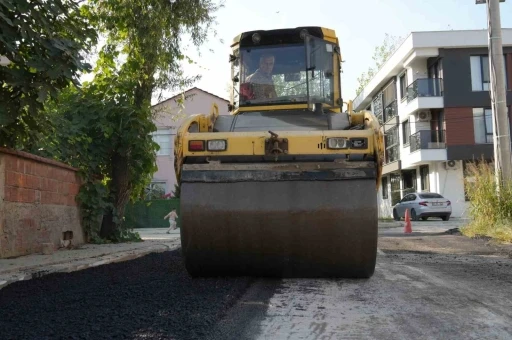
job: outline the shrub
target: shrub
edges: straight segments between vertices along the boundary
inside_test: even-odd
[[[496,183],[494,165],[481,161],[479,162],[469,163],[466,170],[466,176],[465,183],[467,195],[470,201],[469,212],[472,221],[468,225],[461,228],[461,232],[468,237],[477,237],[486,236],[504,242],[512,242],[512,183],[500,183],[499,190],[499,194],[496,190],[497,186]]]

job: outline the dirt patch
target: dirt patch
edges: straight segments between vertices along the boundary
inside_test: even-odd
[[[512,258],[512,245],[500,244],[488,238],[469,238],[461,235],[455,227],[443,233],[431,234],[410,234],[387,236],[380,236],[378,248],[385,252],[412,252],[442,254],[473,255],[481,255],[507,257]]]

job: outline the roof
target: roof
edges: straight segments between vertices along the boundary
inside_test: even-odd
[[[355,110],[359,110],[365,107],[380,88],[403,69],[403,64],[412,57],[423,55],[438,55],[439,49],[448,48],[471,48],[488,46],[488,34],[486,29],[478,30],[455,30],[411,32],[402,43],[382,66],[361,92],[353,101],[353,106]],[[502,43],[504,47],[512,45],[512,28],[502,28]]]
[[[229,104],[229,100],[226,99],[209,92],[204,90],[197,87],[193,87],[185,91],[175,95],[169,98],[152,105],[152,107],[154,107],[161,104],[174,99],[183,94],[185,94],[194,90],[197,90],[212,96],[224,101]]]

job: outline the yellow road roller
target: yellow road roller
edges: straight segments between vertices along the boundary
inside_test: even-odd
[[[298,27],[294,28],[244,32],[234,39],[230,56],[232,88],[228,115],[219,115],[218,105],[213,104],[210,112],[190,116],[179,127],[175,140],[175,168],[180,187],[181,246],[187,272],[194,277],[231,276],[317,278],[370,278],[375,271],[378,231],[377,192],[381,177],[383,154],[383,136],[379,122],[371,112],[353,112],[352,101],[344,102],[341,95],[341,56],[338,40],[333,30],[320,27]]]

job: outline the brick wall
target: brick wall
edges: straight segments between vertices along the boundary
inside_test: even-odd
[[[80,212],[75,198],[79,191],[80,180],[77,174],[77,170],[64,164],[26,153],[0,148],[0,258],[12,257],[41,252],[43,243],[53,243],[55,249],[59,247],[64,231],[73,231],[73,244],[77,245],[84,242],[83,232],[80,221]]]
[[[471,145],[475,144],[474,135],[473,116],[472,107],[459,107],[457,108],[445,108],[446,141],[448,146],[459,145]]]

